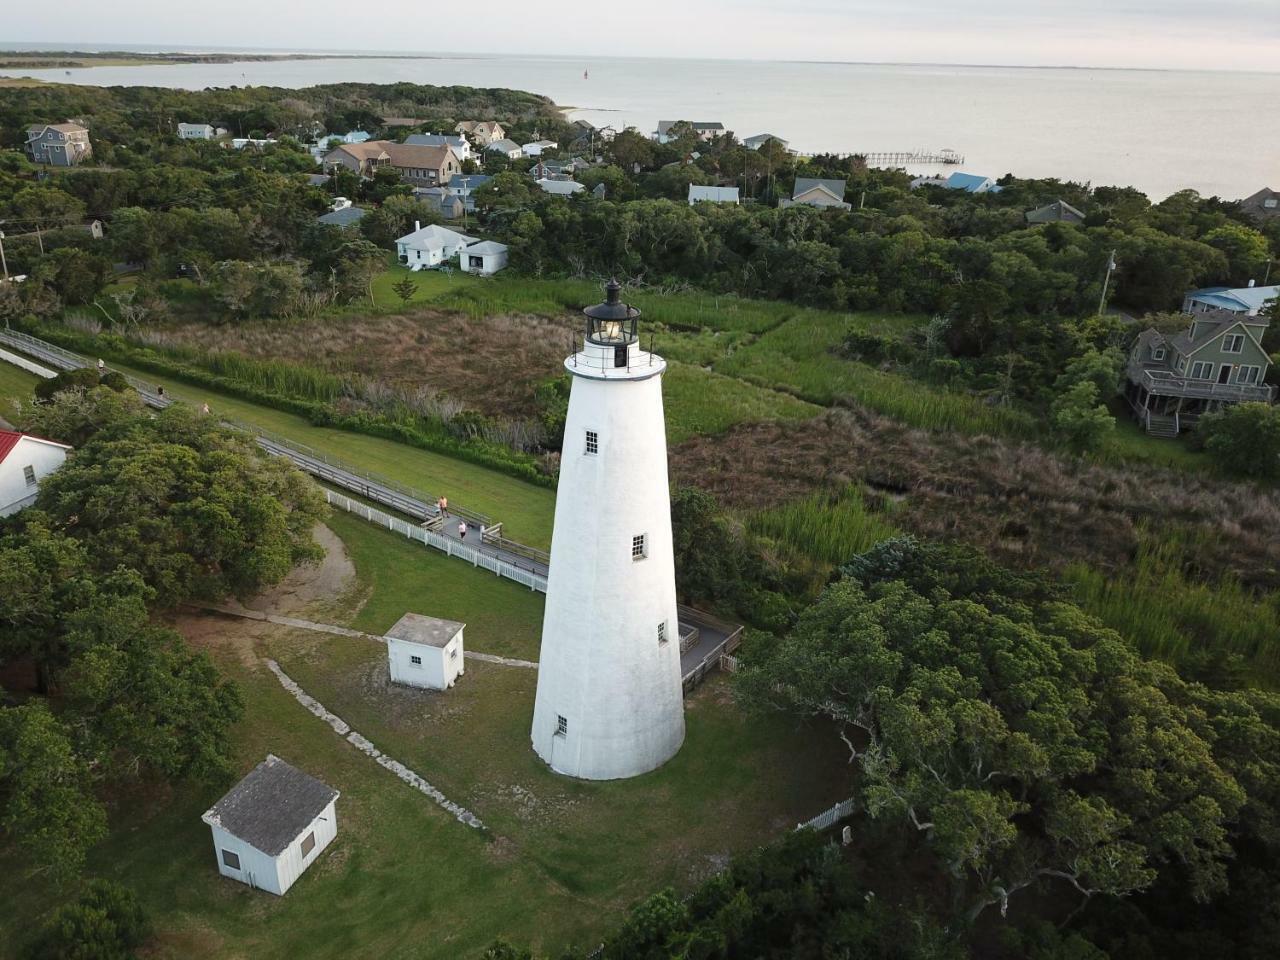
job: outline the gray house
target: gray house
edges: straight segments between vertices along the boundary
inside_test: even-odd
[[[1240,202],[1241,210],[1256,220],[1263,221],[1280,217],[1280,191],[1265,188]]]
[[[359,225],[360,220],[368,213],[366,209],[354,206],[347,207],[325,213],[317,218],[317,222],[327,226],[347,227]]]
[[[1264,382],[1271,360],[1260,344],[1269,322],[1262,317],[1222,310],[1195,312],[1186,330],[1171,336],[1151,328],[1139,335],[1130,352],[1124,394],[1140,424],[1150,435],[1172,437],[1193,424],[1202,416],[1240,402],[1272,402],[1275,389]]]
[[[87,129],[79,124],[68,122],[57,124],[36,124],[27,128],[27,139],[23,147],[33,162],[49,164],[55,166],[73,166],[92,156],[92,148]]]
[[[808,205],[822,208],[833,207],[845,210],[851,210],[851,205],[844,201],[846,186],[846,180],[798,177],[795,182],[792,197],[788,199],[784,198],[779,201],[779,206],[784,208],[796,205]]]
[[[1058,200],[1039,208],[1026,212],[1025,217],[1026,221],[1032,224],[1056,222],[1079,224],[1084,222],[1085,216],[1080,210],[1062,200]]]

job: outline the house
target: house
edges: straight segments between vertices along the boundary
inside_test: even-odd
[[[935,186],[945,189],[963,191],[976,194],[1000,192],[1002,189],[993,178],[979,175],[957,172],[953,172],[947,177],[938,176],[917,178],[910,183],[911,189],[917,189],[923,186]]]
[[[391,682],[435,690],[447,690],[464,672],[464,623],[409,613],[401,617],[385,635]]]
[[[429,225],[425,228],[415,221],[415,231],[396,240],[397,254],[400,262],[415,271],[437,267],[454,257],[460,249],[476,241],[476,239],[437,225]]]
[[[564,196],[570,196],[585,190],[585,185],[572,180],[567,180],[543,178],[536,181],[536,185],[545,192],[552,194]]]
[[[690,184],[688,191],[688,202],[691,207],[698,202],[727,203],[737,205],[739,201],[739,189],[735,187],[706,186]]]
[[[464,199],[450,193],[446,187],[429,187],[427,188],[415,188],[413,192],[414,197],[423,201],[432,209],[448,219],[460,219],[467,209]]]
[[[76,229],[87,233],[91,239],[100,240],[104,238],[104,226],[101,220],[93,219],[74,225],[71,229]]]
[[[688,123],[697,136],[704,141],[709,141],[726,133],[726,129],[722,123],[701,121]],[[657,127],[651,137],[659,143],[665,144],[676,138],[672,135],[672,129],[675,125],[686,121],[668,121],[658,121]]]
[[[368,132],[361,129],[355,129],[341,135],[330,136],[327,140],[339,139],[344,143],[350,144],[355,143],[361,143],[369,141],[372,135]]]
[[[506,133],[501,124],[496,121],[463,121],[456,125],[455,132],[468,136],[478,145],[485,148],[496,142],[506,138]]]
[[[508,247],[504,244],[492,241],[483,241],[472,245],[459,252],[459,267],[465,272],[486,276],[494,274],[504,268],[508,261]]]
[[[765,133],[753,136],[748,138],[743,141],[743,145],[747,148],[753,150],[758,150],[767,143],[771,141],[776,142],[785,151],[789,146],[789,141],[775,135]]]
[[[265,149],[267,147],[276,144],[278,140],[271,138],[232,138],[230,144],[233,149],[240,150],[250,147],[259,150]]]
[[[539,157],[546,150],[553,150],[558,148],[558,142],[544,139],[521,145],[522,154],[526,157]]]
[[[389,128],[419,126],[426,121],[416,118],[389,116],[380,117],[382,125]]]
[[[1200,289],[1187,294],[1183,303],[1182,312],[1189,314],[1208,313],[1219,311],[1256,318],[1268,303],[1280,297],[1280,285],[1257,286],[1251,281],[1245,288],[1233,288],[1217,287]]]
[[[474,191],[490,181],[492,177],[481,174],[457,174],[452,177],[447,185],[447,194],[463,201],[465,210],[472,213],[476,208],[473,195]]]
[[[0,518],[14,513],[33,503],[38,495],[40,482],[63,465],[71,447],[27,434],[0,430]]]
[[[57,124],[36,124],[28,127],[24,149],[33,162],[65,167],[77,165],[92,155],[92,149],[87,128],[76,123],[68,122]]]
[[[1266,220],[1280,216],[1280,191],[1265,188],[1240,202],[1241,210],[1248,215],[1256,220]]]
[[[348,227],[357,226],[362,218],[369,212],[364,208],[349,205],[331,211],[318,217],[317,222],[327,226]]]
[[[607,195],[607,189],[604,182],[600,181],[591,191],[593,196],[597,199],[606,199]]]
[[[403,181],[414,186],[434,186],[442,184],[461,171],[461,163],[450,147],[403,144],[383,140],[340,145],[325,155],[323,162],[326,168],[344,167],[364,177],[372,177],[379,168],[389,166],[397,169]]]
[[[846,181],[842,179],[831,179],[798,177],[795,182],[791,199],[779,200],[779,206],[784,208],[796,205],[805,205],[823,208],[851,209],[851,205],[844,201]]]
[[[452,149],[454,153],[460,161],[471,159],[472,155],[471,143],[463,136],[459,135],[429,134],[412,134],[405,139],[404,144],[414,146],[431,146],[436,147],[447,146]]]
[[[1028,223],[1041,223],[1060,222],[1078,224],[1084,223],[1085,216],[1081,211],[1062,200],[1058,200],[1039,208],[1026,212],[1025,218]]]
[[[209,140],[226,133],[226,131],[217,129],[212,125],[207,123],[192,123],[178,122],[177,127],[177,136],[182,139],[191,140]]]
[[[486,145],[484,149],[489,152],[501,153],[511,159],[519,159],[524,156],[522,146],[509,139],[498,139]]]
[[[220,874],[277,895],[283,895],[337,835],[336,805],[340,792],[271,754],[201,817],[210,827]]]
[[[307,184],[311,186],[324,187],[329,183],[331,178],[329,174],[306,174]]]
[[[1186,331],[1170,336],[1151,327],[1139,335],[1129,354],[1124,394],[1139,421],[1150,435],[1171,437],[1192,424],[1201,416],[1239,402],[1272,402],[1274,389],[1264,382],[1270,360],[1261,343],[1269,321],[1249,312],[1214,308],[1195,311]]]

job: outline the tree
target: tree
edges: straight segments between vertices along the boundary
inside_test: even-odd
[[[84,891],[75,902],[62,905],[56,910],[26,954],[28,960],[134,960],[136,950],[151,937],[151,922],[132,891],[118,884],[102,880],[88,882]]]
[[[1204,448],[1226,471],[1243,477],[1272,478],[1280,475],[1280,408],[1261,402],[1232,405],[1219,412],[1202,417],[1198,428],[1203,438]]]
[[[1062,439],[1072,449],[1083,452],[1097,449],[1115,429],[1115,419],[1104,404],[1099,403],[1098,385],[1093,380],[1085,379],[1057,393],[1051,405],[1051,420]]]
[[[406,307],[415,297],[417,290],[417,286],[412,279],[407,275],[391,287]]]
[[[1232,771],[1240,761],[1217,754],[1198,689],[1185,683],[1167,666],[1142,660],[1124,640],[1060,598],[1060,590],[1036,577],[1005,572],[973,551],[893,539],[851,561],[843,576],[804,612],[787,639],[738,673],[740,694],[749,706],[833,719],[861,775],[861,796],[871,817],[891,817],[915,830],[968,897],[970,918],[995,905],[1004,913],[1017,892],[1041,883],[1064,883],[1081,897],[1124,896],[1149,887],[1162,869],[1174,873],[1199,902],[1222,891],[1229,856],[1228,828],[1246,808],[1247,795]],[[1266,741],[1244,749],[1251,758],[1262,759]]]
[[[57,389],[47,401],[21,406],[13,416],[16,424],[24,431],[79,448],[100,430],[138,417],[143,414],[144,405],[139,395],[125,384],[125,389],[119,389],[115,383],[87,389]],[[90,370],[94,381],[99,380],[95,371]]]
[[[1242,285],[1251,280],[1261,280],[1259,273],[1271,258],[1270,245],[1266,236],[1253,228],[1234,223],[1217,227],[1204,235],[1203,243],[1220,251],[1226,256],[1228,267],[1228,278],[1231,283]]]
[[[69,304],[84,304],[92,302],[105,285],[111,265],[100,257],[75,248],[61,248],[51,252],[40,260],[33,272],[36,277],[46,282]]]

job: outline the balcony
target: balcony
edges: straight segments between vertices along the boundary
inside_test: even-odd
[[[1130,380],[1145,389],[1153,396],[1167,396],[1187,398],[1223,400],[1234,402],[1272,402],[1275,388],[1265,383],[1254,384],[1220,383],[1213,381],[1183,377],[1165,370],[1144,368],[1136,364],[1129,364],[1128,375]]]

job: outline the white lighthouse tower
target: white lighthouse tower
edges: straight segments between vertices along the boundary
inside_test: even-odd
[[[621,302],[618,282],[610,281],[605,303],[586,309],[587,327],[584,348],[564,361],[573,376],[560,469],[532,733],[533,750],[557,772],[584,779],[603,780],[635,776],[659,767],[678,751],[685,737],[665,429],[661,383],[666,361],[641,349],[635,332],[640,311]]]

